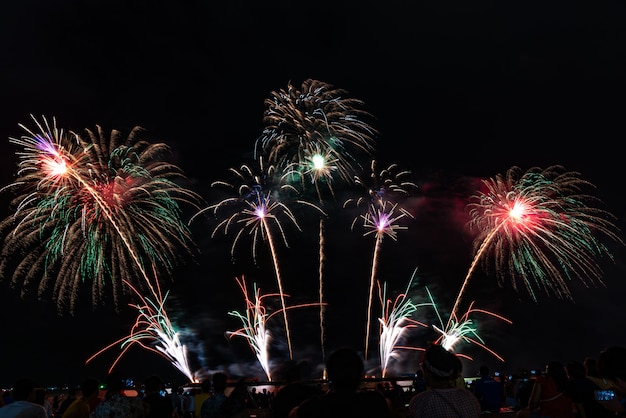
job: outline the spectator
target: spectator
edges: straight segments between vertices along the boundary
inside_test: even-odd
[[[287,383],[278,390],[272,402],[273,418],[287,418],[291,410],[305,400],[314,396],[318,396],[322,394],[316,385],[306,383],[303,378],[308,376],[308,363],[290,361],[285,363],[284,378]]]
[[[107,376],[106,382],[107,390],[104,400],[100,402],[94,411],[92,418],[144,418],[145,414],[142,401],[138,398],[127,397],[123,392],[125,388],[124,381],[120,373],[113,372]]]
[[[58,408],[55,413],[55,416],[61,417],[67,409],[76,399],[80,397],[80,387],[69,387],[66,393],[64,399],[60,403]]]
[[[201,418],[218,418],[221,405],[226,398],[225,391],[227,387],[227,375],[222,372],[217,372],[213,374],[212,379],[213,394],[202,403],[201,408]]]
[[[174,406],[170,396],[164,393],[165,389],[163,382],[158,376],[152,375],[145,380],[144,384],[145,394],[142,401],[146,418],[175,418]]]
[[[178,417],[182,418],[184,413],[183,401],[184,395],[184,388],[181,386],[176,389],[176,390],[172,395],[171,397],[175,412]]]
[[[52,403],[48,395],[47,388],[40,387],[35,389],[35,403],[43,406],[46,411],[48,418],[52,417],[53,413],[52,407]]]
[[[583,362],[586,372],[586,377],[596,384],[600,390],[608,390],[613,389],[613,384],[610,380],[600,376],[599,368],[597,359],[593,357],[586,357]]]
[[[391,417],[391,409],[385,397],[379,391],[365,391],[358,389],[364,374],[364,364],[362,359],[355,350],[347,347],[342,347],[331,353],[327,360],[326,366],[329,383],[329,389],[325,394],[307,399],[291,411],[289,418],[300,418],[321,417],[325,418],[346,417],[353,416],[363,418],[380,418]]]
[[[598,360],[598,370],[601,377],[611,382],[611,389],[615,395],[613,399],[609,401],[600,401],[603,406],[617,414],[622,414],[626,413],[626,347],[622,346],[611,346],[600,353]]]
[[[201,409],[203,402],[211,396],[211,379],[206,378],[202,380],[201,385],[201,392],[194,395],[194,418],[201,418]]]
[[[457,386],[456,381],[460,371],[458,356],[437,344],[432,344],[427,347],[422,357],[421,366],[427,389],[413,396],[409,403],[409,417],[414,418],[420,418],[424,417],[437,418],[459,417],[470,418],[478,417],[481,413],[480,402],[468,389]]]
[[[87,378],[81,383],[80,388],[81,396],[73,401],[67,408],[63,414],[58,416],[64,418],[88,418],[95,407],[92,407],[93,403],[93,400],[99,398],[99,381],[94,378]]]
[[[580,418],[607,418],[614,415],[595,400],[595,391],[600,388],[591,380],[586,376],[586,370],[584,364],[579,361],[570,361],[566,366],[569,382],[567,390],[568,395],[571,397],[576,409],[576,416]]]
[[[48,418],[45,408],[42,405],[35,403],[35,384],[32,379],[25,378],[23,379],[18,379],[15,383],[12,390],[13,402],[10,403],[0,408],[0,418]]]
[[[547,366],[545,374],[537,376],[533,385],[527,407],[519,410],[516,417],[523,418],[539,416],[547,417],[574,418],[574,405],[572,400],[567,393],[568,382],[569,382],[565,368],[562,363],[555,361],[550,361]]]
[[[251,399],[247,384],[244,378],[241,378],[236,384],[229,395],[222,403],[220,407],[220,417],[229,418],[250,418],[249,408],[256,409],[256,405],[250,405]]]
[[[479,401],[483,412],[487,412],[498,413],[504,402],[504,388],[502,382],[496,381],[491,375],[487,365],[482,365],[479,369],[479,378],[473,384],[473,392]]]

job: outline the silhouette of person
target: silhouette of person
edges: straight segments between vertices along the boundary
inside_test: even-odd
[[[223,402],[220,407],[220,417],[231,418],[250,418],[249,407],[256,409],[256,405],[250,406],[251,398],[248,390],[248,386],[245,379],[241,378],[237,382],[231,392]]]
[[[14,401],[0,408],[0,418],[48,418],[47,412],[42,405],[35,403],[35,392],[36,386],[33,380],[28,378],[23,378],[17,380],[14,384],[12,392],[13,400]]]
[[[194,395],[194,418],[201,418],[201,409],[203,402],[211,396],[211,389],[212,391],[211,383],[211,379],[206,378],[201,381],[201,392]]]
[[[307,373],[308,363],[290,361],[285,364],[284,377],[287,383],[278,390],[272,402],[272,406],[273,418],[287,418],[291,410],[305,400],[315,396],[321,395],[322,393],[318,386],[311,384],[307,384],[304,379]]]
[[[461,417],[466,418],[472,418],[481,416],[481,407],[477,398],[470,390],[458,386],[456,382],[459,371],[459,360],[456,355],[437,344],[432,343],[428,346],[422,357],[421,366],[427,388],[428,389],[414,395],[409,402],[409,417],[414,418],[420,418],[424,417],[435,418]]]
[[[57,410],[55,413],[55,416],[62,416],[67,409],[80,395],[80,387],[68,387],[65,398],[61,401]]]
[[[59,415],[63,418],[89,418],[91,412],[94,399],[98,398],[99,394],[99,381],[94,378],[87,378],[80,384],[80,390],[81,396],[76,399],[70,404],[62,415]]]
[[[622,346],[611,346],[602,351],[598,357],[598,370],[601,377],[611,382],[613,391],[615,395],[612,400],[604,401],[600,401],[601,405],[617,414],[622,414],[626,413],[626,347]]]
[[[363,418],[387,418],[393,415],[389,404],[384,395],[377,391],[368,391],[360,390],[359,386],[364,375],[364,364],[362,359],[354,349],[347,347],[341,347],[332,352],[327,359],[326,367],[329,384],[329,389],[326,393],[319,396],[315,396],[305,400],[292,410],[289,415],[290,418],[307,418],[316,417],[331,418],[353,416]]]
[[[122,392],[125,388],[124,380],[121,374],[114,371],[107,376],[106,381],[107,390],[103,401],[101,401],[93,412],[93,418],[144,418],[145,414],[142,400],[136,397],[128,397]]]
[[[213,394],[202,403],[201,408],[201,418],[218,418],[219,416],[220,407],[227,397],[225,393],[227,386],[227,375],[222,372],[215,372],[212,377],[212,384]]]
[[[547,417],[574,418],[573,410],[574,406],[573,402],[566,392],[569,380],[565,368],[562,363],[555,361],[550,361],[547,366],[545,374],[537,376],[533,385],[527,407],[519,410],[517,413],[517,417],[523,418],[536,416],[536,414]]]
[[[482,411],[495,413],[499,412],[504,400],[504,387],[502,383],[495,380],[490,374],[488,366],[482,365],[479,369],[479,373],[480,377],[473,384],[473,392],[480,402]]]
[[[164,391],[165,387],[161,378],[155,375],[151,375],[144,382],[145,395],[142,399],[146,418],[174,418],[174,405],[169,395],[162,394],[162,391]]]
[[[577,412],[577,417],[582,418],[608,418],[615,415],[595,400],[595,391],[600,389],[593,381],[586,376],[586,370],[583,362],[574,360],[567,363],[566,368],[569,380],[567,388],[567,393],[575,404]]]

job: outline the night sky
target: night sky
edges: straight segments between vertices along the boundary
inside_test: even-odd
[[[264,100],[274,91],[312,79],[323,81],[362,101],[377,131],[375,158],[381,167],[394,163],[409,171],[418,189],[405,203],[415,217],[397,239],[383,242],[378,271],[392,293],[403,291],[416,268],[420,284],[429,286],[443,310],[451,305],[472,260],[472,234],[467,230],[465,205],[481,179],[505,173],[511,166],[543,168],[558,164],[592,182],[621,229],[626,230],[622,180],[626,59],[625,6],[619,2],[521,1],[318,1],[296,6],[289,1],[240,2],[60,1],[25,0],[6,4],[0,16],[0,90],[4,104],[0,125],[1,185],[11,183],[16,172],[16,149],[7,139],[24,134],[18,124],[33,126],[30,116],[56,118],[59,127],[78,132],[98,126],[127,133],[136,125],[145,128],[145,138],[172,146],[171,160],[185,172],[193,188],[212,204],[217,198],[210,184],[249,159],[263,128]],[[615,245],[615,263],[603,261],[605,288],[588,288],[571,281],[574,303],[540,295],[537,302],[481,271],[474,276],[466,300],[510,318],[513,325],[486,319],[480,332],[486,344],[505,358],[504,364],[478,348],[466,345],[459,350],[475,358],[464,363],[466,377],[476,374],[481,363],[504,372],[542,368],[550,360],[568,361],[596,355],[606,346],[626,343],[619,325],[626,321],[625,248]],[[202,256],[179,268],[175,281],[169,285],[168,311],[190,349],[191,365],[206,372],[225,368],[233,375],[263,376],[253,354],[242,339],[226,340],[224,333],[241,325],[226,312],[245,308],[234,278],[243,274],[267,292],[278,290],[267,251],[260,250],[257,265],[252,264],[250,247],[243,245],[231,260],[229,235],[211,238],[211,222],[192,226]],[[86,298],[75,315],[59,315],[54,303],[21,296],[5,280],[1,285],[0,308],[3,321],[1,386],[8,387],[19,376],[30,376],[43,385],[76,384],[89,375],[103,379],[118,352],[114,349],[86,366],[83,362],[94,352],[128,333],[136,314],[124,306],[119,313],[108,307],[93,310]],[[327,315],[326,353],[343,344],[363,350],[366,307],[374,240],[349,227],[356,213],[341,209],[342,190],[327,227],[326,277]],[[280,245],[278,257],[286,290],[298,303],[317,300],[317,223],[307,219],[300,233],[288,236],[289,248]],[[294,358],[321,363],[317,310],[303,308],[292,315]],[[123,358],[118,368],[139,381],[153,373],[180,384],[186,380],[168,361],[136,347]],[[408,352],[396,368],[407,373],[416,370],[417,354]],[[286,352],[279,336],[271,358],[278,365]],[[1,217],[10,216],[8,194],[1,194]],[[414,340],[423,345],[430,334],[422,330]]]

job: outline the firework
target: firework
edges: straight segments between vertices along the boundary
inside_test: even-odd
[[[260,290],[255,282],[253,288],[253,296],[251,299],[245,280],[236,278],[237,283],[243,294],[246,304],[245,315],[237,311],[232,311],[227,314],[238,318],[244,327],[234,331],[229,331],[225,334],[230,338],[234,336],[239,336],[245,338],[251,348],[254,352],[269,381],[271,381],[271,375],[268,352],[271,339],[271,335],[267,327],[267,321],[283,310],[280,309],[269,314],[264,303],[265,299],[269,298],[280,297],[280,294],[267,294],[261,295]],[[309,304],[301,304],[285,308],[290,309],[314,306],[318,303],[311,303]]]
[[[352,223],[352,230],[360,220],[365,231],[364,236],[375,235],[375,241],[370,280],[366,327],[365,348],[365,360],[368,356],[369,338],[371,324],[372,304],[380,249],[385,236],[397,241],[397,232],[408,228],[400,223],[404,218],[413,218],[412,214],[397,203],[393,203],[392,199],[409,196],[408,187],[418,187],[413,183],[406,181],[398,182],[397,179],[406,176],[406,171],[394,174],[397,166],[393,165],[380,172],[376,172],[376,163],[374,159],[371,165],[370,183],[356,177],[356,183],[364,187],[367,192],[367,199],[361,198],[350,198],[344,203],[344,207],[354,204],[361,207],[365,201],[369,203],[367,212],[356,217]]]
[[[404,293],[398,294],[394,300],[388,299],[386,294],[387,286],[386,282],[382,287],[379,284],[379,299],[383,308],[382,312],[382,316],[379,320],[380,324],[380,336],[379,347],[382,375],[385,378],[390,359],[397,357],[396,349],[409,347],[400,347],[398,343],[409,328],[427,327],[426,324],[415,320],[411,318],[420,306],[425,306],[431,304],[415,304],[408,295],[413,280],[415,276],[414,274],[410,280]],[[418,348],[409,348],[413,350],[418,350]]]
[[[473,307],[474,302],[471,303],[467,311],[459,318],[453,315],[444,328],[442,319],[435,302],[430,291],[426,288],[428,296],[440,322],[442,328],[433,325],[433,328],[442,335],[434,342],[453,352],[457,345],[462,342],[466,342],[480,347],[488,352],[501,361],[504,361],[502,357],[486,345],[485,342],[478,333],[478,327],[470,315],[480,313],[499,319],[509,324],[513,322],[503,316],[490,311]],[[471,360],[471,357],[460,353],[456,354]]]
[[[374,138],[376,131],[365,121],[371,117],[363,108],[363,101],[346,97],[347,92],[317,80],[307,79],[302,84],[299,90],[289,83],[286,89],[273,92],[265,101],[264,123],[265,127],[256,145],[257,153],[267,156],[268,161],[280,165],[298,164],[307,171],[307,162],[314,162],[312,156],[324,156],[333,161],[334,172],[347,182],[351,182],[355,172],[360,171],[359,154],[372,154],[374,147]],[[309,171],[310,175],[318,175],[313,171]]]
[[[260,159],[258,170],[249,165],[243,164],[239,170],[231,169],[231,173],[235,175],[238,184],[221,181],[214,182],[211,186],[223,186],[236,192],[235,197],[228,197],[219,202],[200,211],[192,217],[192,221],[200,215],[212,210],[215,216],[219,216],[222,211],[228,209],[231,214],[217,224],[212,233],[212,238],[222,229],[226,235],[233,229],[237,230],[231,248],[231,255],[234,256],[236,248],[242,236],[246,233],[252,236],[252,249],[253,257],[256,262],[257,246],[260,241],[266,241],[270,250],[282,305],[282,309],[290,357],[292,356],[290,332],[284,297],[283,283],[280,272],[274,233],[278,232],[285,246],[288,247],[283,221],[287,221],[299,231],[300,227],[295,216],[287,204],[281,201],[282,195],[288,196],[294,191],[293,187],[287,184],[281,184],[281,178],[276,172],[275,168],[272,164],[266,168]],[[324,214],[322,210],[315,205],[305,201],[295,199],[290,202],[310,207]]]
[[[40,298],[52,285],[52,296],[61,309],[69,299],[70,312],[74,310],[79,288],[83,281],[91,280],[94,305],[103,299],[105,291],[109,287],[116,305],[123,288],[121,278],[137,276],[143,279],[139,284],[141,289],[154,292],[152,282],[145,270],[144,259],[157,266],[159,273],[171,277],[175,263],[181,260],[182,251],[191,256],[196,251],[189,231],[182,219],[181,202],[196,207],[200,199],[195,193],[178,185],[176,181],[185,179],[179,168],[161,159],[169,148],[163,143],[152,144],[141,139],[142,128],[136,127],[125,140],[118,131],[113,131],[108,139],[100,127],[94,132],[87,130],[85,137],[58,129],[55,118],[51,125],[44,117],[42,123],[33,117],[39,131],[20,125],[27,133],[18,139],[10,138],[12,143],[23,148],[17,154],[20,159],[17,181],[1,189],[15,191],[17,197],[11,202],[16,212],[0,223],[3,239],[0,278],[9,275],[13,266],[9,260],[19,260],[12,273],[12,285],[20,284],[25,294],[36,282]]]
[[[346,97],[347,92],[317,80],[306,79],[298,90],[290,82],[286,89],[273,92],[265,101],[264,123],[265,127],[255,147],[259,154],[266,155],[271,163],[289,167],[289,179],[294,183],[299,183],[304,193],[312,186],[321,204],[324,200],[326,189],[334,199],[333,185],[336,179],[351,183],[353,175],[361,169],[359,155],[370,155],[374,149],[374,138],[376,131],[366,122],[372,116],[363,109],[363,101]],[[324,280],[323,276],[324,256],[324,218],[320,216],[319,229],[319,273],[320,333],[322,355],[324,359]]]
[[[277,295],[268,294],[263,296],[260,295],[260,291],[255,282],[254,287],[254,297],[250,298],[246,284],[243,278],[241,279],[236,279],[245,299],[246,305],[245,315],[233,310],[228,314],[238,318],[242,322],[243,327],[235,331],[230,331],[226,334],[232,338],[232,336],[241,336],[245,338],[255,354],[269,381],[271,381],[271,377],[268,353],[270,338],[270,333],[266,326],[266,322],[270,315],[266,311],[266,309],[262,302],[263,298]]]
[[[587,191],[596,189],[591,183],[580,178],[579,173],[566,171],[562,166],[551,166],[546,169],[532,168],[525,172],[514,166],[507,171],[506,176],[498,175],[494,178],[482,181],[487,190],[475,195],[469,206],[471,218],[469,226],[480,231],[474,242],[475,255],[455,302],[449,321],[453,321],[468,282],[480,261],[487,271],[494,270],[500,286],[510,278],[514,288],[517,292],[520,280],[532,299],[536,300],[535,287],[561,298],[574,299],[567,284],[570,279],[579,279],[587,286],[603,284],[599,259],[603,256],[613,257],[603,240],[608,239],[621,243],[613,216],[601,207],[599,199]]]
[[[179,334],[174,328],[168,316],[164,305],[168,294],[163,295],[157,281],[156,288],[152,299],[145,297],[130,283],[124,280],[125,285],[139,298],[140,303],[128,305],[137,310],[138,316],[128,336],[122,338],[108,345],[94,354],[86,360],[86,364],[109,349],[119,346],[121,351],[109,368],[109,373],[113,370],[123,356],[132,346],[137,345],[144,349],[157,353],[169,361],[192,382],[198,382],[197,378],[190,368],[187,357],[187,347],[180,342]]]

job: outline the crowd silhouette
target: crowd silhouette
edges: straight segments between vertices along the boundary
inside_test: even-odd
[[[458,356],[437,344],[430,344],[422,354],[419,368],[409,386],[400,386],[396,380],[390,378],[373,385],[364,385],[364,362],[358,352],[348,346],[337,349],[326,358],[327,379],[322,381],[308,380],[306,363],[287,361],[283,370],[283,384],[258,389],[254,382],[245,378],[231,379],[226,372],[216,371],[194,391],[182,386],[168,390],[162,379],[156,374],[149,376],[137,387],[130,387],[121,372],[115,371],[106,376],[103,385],[94,377],[86,377],[78,387],[71,387],[61,393],[53,393],[40,387],[30,378],[17,378],[12,388],[4,390],[0,402],[0,418],[264,418],[351,417],[404,418],[494,417],[503,416],[522,418],[598,418],[626,416],[626,347],[610,346],[595,356],[563,362],[548,358],[545,370],[501,376],[491,372],[486,365],[481,365],[477,376],[460,380],[462,364]]]

